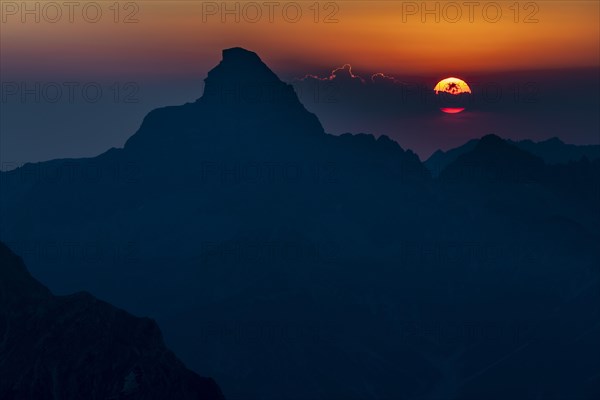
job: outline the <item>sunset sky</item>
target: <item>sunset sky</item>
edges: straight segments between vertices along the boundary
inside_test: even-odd
[[[589,1],[489,2],[403,2],[399,1],[279,2],[228,2],[224,9],[221,2],[182,1],[154,1],[120,2],[116,9],[113,1],[81,2],[71,12],[67,7],[45,6],[43,2],[1,2],[0,69],[2,82],[70,82],[107,81],[120,83],[135,82],[140,86],[140,102],[126,109],[120,104],[71,105],[46,107],[13,97],[3,98],[4,117],[1,123],[3,144],[0,158],[27,161],[65,156],[92,155],[112,146],[121,146],[134,131],[145,114],[155,107],[191,101],[200,96],[205,74],[220,61],[222,48],[240,46],[255,51],[284,80],[289,81],[307,74],[323,76],[336,67],[351,63],[354,71],[363,76],[381,72],[401,80],[418,79],[431,83],[450,76],[468,78],[530,72],[526,79],[535,81],[538,71],[557,71],[553,78],[567,88],[582,85],[570,71],[585,68],[589,71],[600,66],[600,2]],[[325,115],[319,115],[329,132],[350,131],[355,127],[335,123]],[[68,136],[40,136],[37,129],[53,125]],[[594,134],[573,135],[574,142],[593,141]],[[33,149],[27,145],[30,140],[39,140],[46,145]],[[374,133],[391,133],[385,126]],[[23,117],[37,114],[35,122]],[[591,82],[589,88],[593,91],[597,82]]]
[[[517,8],[512,1],[494,2],[474,2],[480,5],[465,6],[468,2],[429,2],[423,7],[421,2],[381,1],[358,1],[320,2],[318,15],[313,1],[276,3],[271,11],[260,2],[238,2],[239,13],[227,14],[221,3],[193,1],[135,1],[135,8],[123,1],[118,16],[109,2],[102,2],[102,16],[97,23],[86,22],[84,16],[93,21],[96,9],[74,8],[72,24],[68,19],[68,8],[62,8],[62,18],[52,24],[56,11],[50,8],[39,12],[40,23],[35,23],[35,15],[25,15],[20,1],[16,11],[3,2],[2,29],[2,66],[4,74],[29,73],[121,74],[133,72],[147,76],[166,74],[184,74],[211,67],[219,58],[217,50],[235,45],[253,49],[263,55],[265,61],[280,71],[295,71],[300,69],[349,63],[356,68],[413,74],[573,67],[598,66],[599,2],[592,1],[560,1],[520,2]],[[237,3],[229,2],[227,7],[234,11]],[[460,4],[460,19],[457,8],[446,3]],[[34,2],[28,2],[30,9],[35,9]],[[255,4],[261,5],[259,17]],[[298,8],[303,14],[296,18]]]

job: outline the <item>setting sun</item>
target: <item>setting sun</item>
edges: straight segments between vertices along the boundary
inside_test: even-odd
[[[470,87],[466,82],[461,79],[453,77],[449,77],[438,82],[434,89],[437,95],[440,91],[455,95],[462,93],[472,93]]]
[[[440,96],[442,107],[439,107],[441,111],[448,114],[456,114],[465,110],[464,104],[465,102],[465,95],[470,95],[472,92],[468,84],[464,80],[453,77],[449,77],[438,82],[434,88],[435,94]]]

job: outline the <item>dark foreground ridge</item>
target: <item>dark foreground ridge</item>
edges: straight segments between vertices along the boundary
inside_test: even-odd
[[[82,292],[68,296],[55,296],[29,274],[21,259],[0,242],[0,400],[112,399],[143,400],[223,400],[219,387],[212,379],[203,378],[188,369],[165,347],[160,330],[155,322],[146,318],[138,318]]]

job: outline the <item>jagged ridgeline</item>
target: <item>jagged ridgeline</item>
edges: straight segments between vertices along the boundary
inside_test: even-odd
[[[164,333],[166,343],[191,368],[216,380],[228,399],[472,399],[591,398],[599,391],[600,345],[593,339],[597,330],[598,292],[598,161],[590,160],[555,166],[501,138],[488,136],[448,161],[435,179],[414,153],[386,137],[363,134],[334,136],[325,133],[316,116],[305,110],[290,85],[282,82],[253,52],[236,48],[224,50],[222,62],[207,74],[204,95],[195,102],[151,111],[123,149],[112,149],[94,158],[36,163],[2,174],[0,238],[22,255],[34,274],[59,295],[83,289],[131,312],[156,318]]]

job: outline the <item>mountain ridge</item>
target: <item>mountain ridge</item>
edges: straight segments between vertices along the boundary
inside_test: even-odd
[[[508,142],[544,160],[546,164],[553,165],[580,161],[583,157],[593,160],[600,158],[600,145],[581,145],[567,144],[557,137],[535,142],[528,139],[517,141],[505,139]],[[444,151],[438,150],[431,155],[424,163],[428,169],[434,176],[438,176],[451,162],[455,160],[461,155],[474,149],[480,139],[472,139],[457,147]]]
[[[85,292],[57,297],[30,275],[21,259],[0,242],[0,318],[3,322],[0,326],[0,376],[0,398],[7,400],[38,400],[62,398],[110,399],[157,399],[224,400],[220,390],[212,379],[202,378],[187,369],[164,345],[161,333],[156,322],[147,318],[137,318],[100,300]]]

